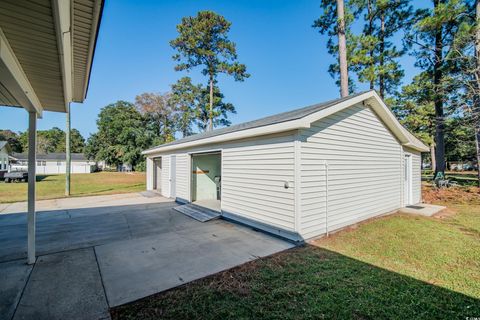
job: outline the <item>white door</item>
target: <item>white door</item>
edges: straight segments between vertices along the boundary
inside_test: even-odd
[[[161,187],[162,167],[162,158],[156,158],[153,160],[154,176],[154,189],[158,191],[161,191]]]
[[[411,156],[409,155],[405,155],[404,158],[404,204],[405,206],[413,204],[412,203],[412,171]]]
[[[170,197],[172,198],[176,198],[176,157],[175,155],[171,155],[170,160],[170,174],[169,178],[170,182]]]

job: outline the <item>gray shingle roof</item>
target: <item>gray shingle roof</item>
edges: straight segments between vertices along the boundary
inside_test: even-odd
[[[1,149],[9,142],[6,141],[0,141],[0,149]]]
[[[330,107],[342,102],[363,94],[370,91],[366,91],[322,103],[309,106],[281,113],[255,120],[210,131],[200,133],[177,140],[148,149],[147,151],[162,147],[180,144],[212,137],[234,132],[260,127],[295,120],[305,117],[311,114]]]
[[[37,154],[36,157],[37,160],[46,161],[46,160],[61,161],[65,161],[66,157],[66,153],[50,153],[46,154]],[[87,160],[83,153],[72,153],[71,156],[71,160],[74,161],[85,161]],[[28,160],[28,156],[27,153],[13,153],[12,156],[13,157],[19,160]]]

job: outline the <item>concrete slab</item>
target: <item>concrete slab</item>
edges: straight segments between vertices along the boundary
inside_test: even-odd
[[[0,264],[0,320],[10,320],[14,313],[26,284],[31,271],[33,267],[31,265],[27,265],[23,259],[14,261],[6,262]]]
[[[293,244],[284,241],[253,230],[223,221],[214,221],[204,224],[197,222],[197,228],[188,230],[179,230],[145,238],[121,241],[95,247],[98,261],[104,284],[106,294],[110,306],[117,306],[206,276],[224,270],[260,257],[266,256],[293,247]]]
[[[428,204],[420,203],[421,204],[412,205],[402,208],[398,211],[401,213],[412,214],[427,216],[431,216],[445,209],[446,209],[446,207],[437,205]]]
[[[37,252],[41,255],[67,250],[80,248],[107,243],[111,241],[128,239],[156,233],[155,226],[160,227],[160,230],[165,230],[172,226],[181,227],[176,224],[177,220],[170,219],[165,213],[176,204],[172,201],[168,202],[163,201],[158,203],[152,203],[92,208],[86,208],[51,211],[38,214],[37,227]],[[16,214],[0,215],[0,262],[22,258],[26,257],[26,217],[24,213]]]
[[[162,197],[145,197],[140,193],[127,193],[125,194],[106,195],[83,197],[74,197],[57,199],[41,200],[36,202],[36,208],[38,212],[47,211],[69,209],[86,208],[112,207],[116,206],[140,204],[165,202],[169,202],[172,200]],[[0,204],[0,215],[5,214],[27,212],[27,202],[15,202],[17,203]]]
[[[38,320],[47,319],[51,320],[60,319],[110,319],[109,313],[93,248],[75,250],[43,256],[38,258],[29,280],[14,316],[14,320],[21,319],[34,319]]]
[[[173,200],[158,197],[146,198],[139,195],[133,196],[117,195],[106,198],[94,197],[61,201],[49,201],[49,207],[44,202],[44,211],[37,214],[37,252],[40,256],[33,269],[24,264],[25,260],[0,263],[0,317],[19,319],[100,319],[108,317],[108,301],[112,307],[129,302],[238,265],[251,260],[290,248],[292,244],[251,229],[221,220],[201,223],[172,209],[177,205]],[[26,216],[22,213],[0,215],[0,262],[26,257]],[[4,208],[4,212],[12,209]]]

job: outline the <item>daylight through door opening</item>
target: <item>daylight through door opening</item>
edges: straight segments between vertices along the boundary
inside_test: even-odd
[[[192,182],[191,186],[192,202],[197,205],[208,208],[213,210],[220,211],[221,191],[221,152],[214,152],[215,153],[192,154]]]

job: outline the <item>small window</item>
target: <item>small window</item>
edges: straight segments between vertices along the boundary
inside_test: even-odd
[[[42,166],[46,166],[46,161],[42,161]]]
[[[57,161],[57,166],[61,166],[62,164],[62,162],[61,161]]]
[[[42,161],[37,161],[37,166],[41,166],[42,165]]]

